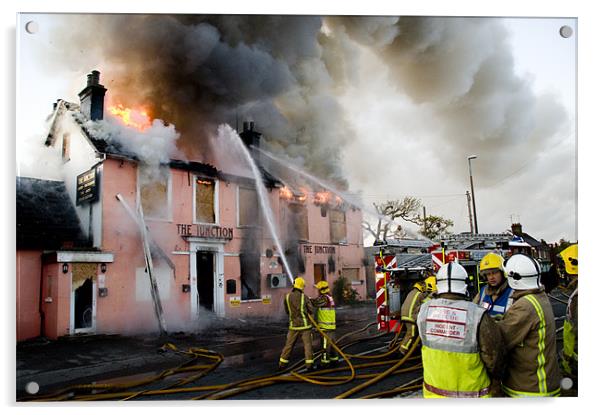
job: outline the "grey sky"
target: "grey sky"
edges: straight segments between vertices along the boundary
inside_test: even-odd
[[[489,26],[473,25],[481,34],[471,35],[471,27],[449,25],[450,40],[443,46],[468,45],[458,50],[467,57],[453,64],[459,69],[454,79],[451,66],[449,83],[440,75],[441,90],[421,89],[390,72],[396,63],[386,65],[374,50],[361,45],[361,40],[352,42],[354,57],[346,69],[355,82],[347,82],[344,89],[337,91],[336,100],[344,110],[341,119],[347,120],[354,133],[349,140],[339,142],[342,172],[352,191],[361,191],[366,204],[411,194],[422,199],[429,213],[442,215],[455,221],[454,232],[468,231],[466,192],[469,188],[466,156],[477,152],[478,157],[473,163],[479,232],[501,232],[509,228],[511,214],[522,222],[525,230],[536,237],[552,241],[562,238],[576,239],[575,114],[575,49],[577,29],[575,19],[531,19],[503,19],[507,34],[495,32],[487,38]],[[20,58],[18,114],[19,118],[17,156],[19,165],[24,171],[41,165],[31,139],[43,133],[43,119],[49,113],[53,101],[60,97],[77,102],[77,94],[85,82],[85,72],[96,68],[102,71],[107,64],[99,56],[97,62],[83,50],[72,49],[64,54],[75,61],[80,53],[83,62],[79,71],[59,60],[48,60],[37,53],[34,43],[44,42],[52,19],[36,16],[40,29],[34,36],[18,29]],[[465,80],[461,72],[473,59],[482,63],[491,53],[486,50],[497,42],[507,43],[511,55],[499,59],[504,71],[493,68],[488,72],[498,77],[494,79],[520,89],[525,98],[515,102],[512,94],[487,94],[476,98],[488,100],[473,104],[472,111],[499,104],[509,118],[529,125],[503,126],[505,130],[496,143],[472,142],[473,138],[460,134],[465,126],[495,133],[496,111],[489,110],[471,115],[460,114],[453,98]],[[534,138],[524,144],[502,142],[514,131],[520,132],[528,128]],[[557,29],[568,23],[576,32],[568,39],[561,38]],[[294,98],[287,98],[286,105],[299,106]],[[533,111],[532,116],[523,116],[525,111]],[[512,115],[513,107],[522,113]],[[20,23],[28,21],[30,17],[24,16]]]

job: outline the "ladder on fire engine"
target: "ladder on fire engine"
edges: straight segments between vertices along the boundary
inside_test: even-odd
[[[165,335],[167,332],[166,323],[164,317],[156,279],[153,273],[153,265],[151,252],[147,230],[141,205],[138,206],[138,216],[132,210],[121,195],[117,193],[116,197],[124,206],[129,215],[136,223],[138,225],[141,236],[146,266],[149,276],[151,292],[151,296],[153,301],[155,313],[158,321],[161,335]]]

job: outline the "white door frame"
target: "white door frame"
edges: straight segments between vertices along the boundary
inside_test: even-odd
[[[92,278],[92,323],[91,327],[75,329],[74,315],[75,311],[74,309],[75,303],[75,291],[72,289],[73,285],[73,275],[74,274],[70,273],[70,287],[71,291],[70,300],[70,325],[69,332],[70,334],[87,333],[96,333],[96,316],[97,294],[97,286],[96,277]]]
[[[213,305],[213,312],[218,316],[225,317],[224,282],[224,242],[219,242],[209,241],[201,238],[189,237],[190,249],[190,284],[191,316],[192,320],[196,320],[199,312],[198,299],[199,295],[197,285],[197,268],[196,255],[198,251],[208,251],[214,253],[214,275],[213,294],[214,298]]]

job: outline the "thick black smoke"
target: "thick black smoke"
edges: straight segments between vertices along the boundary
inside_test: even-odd
[[[263,133],[265,148],[300,161],[314,175],[332,180],[344,186],[346,182],[339,161],[345,144],[361,136],[351,130],[337,97],[355,81],[359,51],[367,48],[385,64],[393,88],[412,99],[421,113],[430,116],[429,127],[442,140],[437,145],[442,162],[451,160],[448,173],[461,178],[465,173],[465,163],[456,162],[473,153],[479,153],[478,174],[485,180],[494,180],[503,171],[512,171],[552,144],[555,134],[564,127],[567,117],[564,109],[554,100],[535,96],[529,81],[516,75],[507,33],[500,19],[481,18],[266,16],[222,15],[62,15],[62,27],[55,35],[55,44],[68,45],[60,49],[60,60],[84,73],[95,67],[101,70],[112,101],[128,106],[149,105],[153,116],[174,124],[181,134],[178,144],[190,158],[212,161],[219,157],[211,142],[218,124],[242,125],[242,120],[254,120],[257,129]]]

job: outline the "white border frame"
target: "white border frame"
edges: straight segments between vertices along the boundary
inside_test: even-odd
[[[69,273],[70,283],[70,320],[69,333],[70,335],[86,333],[96,333],[96,328],[97,286],[96,276],[92,280],[92,326],[88,328],[75,329],[74,322],[74,302],[75,302],[73,286],[73,273],[71,272]]]

